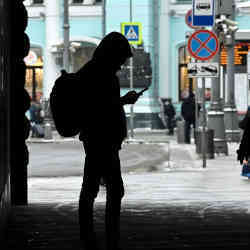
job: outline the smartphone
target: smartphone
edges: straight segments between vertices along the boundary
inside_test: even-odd
[[[139,96],[143,95],[143,94],[147,89],[148,91],[148,87],[145,88],[137,93]]]

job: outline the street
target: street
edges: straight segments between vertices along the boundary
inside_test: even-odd
[[[82,176],[83,172],[84,158],[85,157],[82,144],[77,140],[71,140],[73,141],[68,141],[53,143],[30,143],[28,144],[30,155],[30,163],[28,167],[28,177],[59,177]],[[125,144],[120,152],[121,164],[123,173],[141,169],[146,171],[149,170],[156,169],[158,165],[162,164],[168,160],[168,144],[150,144]]]
[[[214,205],[226,204],[238,206],[242,206],[249,211],[248,195],[249,189],[249,180],[240,176],[241,168],[236,160],[235,152],[238,144],[230,144],[230,156],[218,155],[214,159],[208,160],[207,168],[202,168],[202,161],[195,152],[195,145],[178,144],[175,137],[171,137],[169,143],[134,143],[124,144],[120,154],[121,158],[122,171],[126,192],[125,201],[130,203],[136,200],[136,203],[145,202],[145,200],[150,203],[169,203],[176,202],[184,204],[190,203],[210,202]],[[84,160],[82,146],[77,140],[48,143],[29,143],[30,157],[30,162],[28,170],[29,180],[29,200],[32,202],[72,202],[77,201],[81,184]],[[97,201],[103,202],[105,199],[105,191],[102,186]],[[170,161],[168,161],[168,149],[170,152]]]

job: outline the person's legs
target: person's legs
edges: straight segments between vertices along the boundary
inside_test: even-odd
[[[32,132],[31,137],[38,137],[38,133],[37,128],[35,123],[31,123],[31,130]]]
[[[79,199],[79,207],[78,211],[79,215],[80,237],[86,250],[93,250],[97,249],[96,243],[96,239],[94,230],[93,215],[93,211],[94,201],[98,193],[99,189],[100,178],[100,174],[98,170],[99,164],[96,159],[97,159],[96,154],[92,149],[85,147],[86,156],[85,160],[83,181]]]
[[[169,135],[173,135],[174,133],[173,119],[173,117],[169,117],[168,119],[169,125]]]
[[[106,181],[107,194],[106,209],[105,219],[106,233],[106,240],[107,250],[115,250],[119,249],[120,231],[120,217],[121,201],[124,194],[124,190],[123,181],[121,175],[119,152],[118,151],[114,152],[111,152],[110,156],[111,158],[111,165],[109,166],[105,177]]]
[[[196,143],[196,126],[195,121],[192,121],[193,133],[193,135],[195,143]]]
[[[185,122],[185,143],[190,143],[190,127],[191,125],[189,121],[187,119]]]

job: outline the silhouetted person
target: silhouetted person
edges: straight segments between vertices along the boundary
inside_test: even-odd
[[[239,123],[239,128],[243,129],[244,131],[246,127],[248,122],[250,119],[250,107],[249,105],[246,113],[244,117]]]
[[[168,131],[168,135],[173,135],[174,133],[174,121],[173,121],[176,114],[176,112],[174,106],[173,106],[171,98],[167,98],[164,102],[163,106],[164,110],[164,114],[166,121],[166,123]]]
[[[92,59],[86,64],[76,73],[82,81],[81,90],[76,93],[76,98],[82,99],[82,115],[82,127],[79,138],[83,143],[86,156],[85,161],[83,182],[79,200],[79,212],[80,234],[84,246],[86,250],[93,250],[97,249],[93,220],[93,209],[94,201],[99,191],[100,181],[101,177],[105,180],[106,192],[106,207],[105,216],[106,236],[107,250],[115,250],[119,249],[120,214],[121,202],[124,192],[123,179],[122,181],[119,153],[123,140],[127,137],[126,119],[123,105],[128,104],[134,104],[137,100],[139,96],[135,91],[131,91],[121,98],[119,80],[116,74],[126,60],[132,56],[131,48],[126,38],[121,34],[117,32],[112,32],[103,38],[99,45],[94,52]]]
[[[184,134],[185,138],[185,143],[190,144],[191,140],[191,124],[194,130],[195,128],[195,101],[194,94],[191,92],[187,98],[185,98],[181,106],[181,114],[185,121],[185,130]]]
[[[237,151],[238,156],[237,158],[240,162],[242,165],[243,163],[245,164],[249,161],[250,155],[250,106],[249,106],[246,114],[242,121],[239,123],[239,127],[244,130],[243,133],[240,144],[239,148]]]

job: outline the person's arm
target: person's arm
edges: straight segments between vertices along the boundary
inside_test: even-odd
[[[120,97],[120,102],[122,105],[133,104],[137,101],[140,95],[135,91],[129,91],[129,92],[124,95],[125,96]]]

